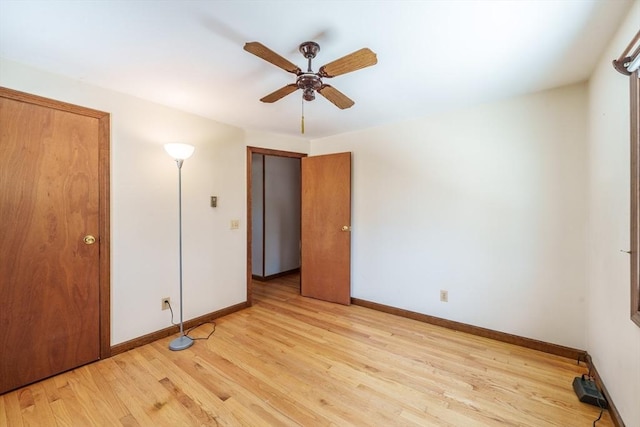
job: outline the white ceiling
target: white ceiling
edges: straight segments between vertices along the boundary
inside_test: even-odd
[[[313,64],[313,69],[365,46],[377,53],[378,65],[326,80],[356,102],[352,109],[340,110],[321,96],[305,104],[306,139],[314,139],[574,83],[586,80],[633,1],[621,0],[460,0],[390,1],[378,0],[326,1],[158,1],[0,0],[0,57],[12,60],[248,129],[300,135],[301,95],[300,90],[273,104],[263,104],[258,99],[295,80],[294,76],[243,50],[244,42],[259,41],[304,69],[307,62],[296,49],[301,42],[315,39],[322,47]]]

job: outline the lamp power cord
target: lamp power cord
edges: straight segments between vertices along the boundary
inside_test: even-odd
[[[208,340],[214,333],[216,329],[216,323],[212,321],[208,322],[204,322],[190,328],[185,331],[184,335],[188,337],[194,341],[201,340]],[[202,326],[207,324],[212,325],[212,329],[210,333],[205,337],[193,337],[189,336],[189,333]],[[179,323],[174,323],[174,313],[170,302],[167,302],[167,304],[171,313],[171,324],[175,326],[179,326]]]

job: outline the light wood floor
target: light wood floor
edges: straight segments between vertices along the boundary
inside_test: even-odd
[[[197,341],[190,349],[178,352],[168,351],[168,338],[0,396],[0,426],[275,426],[280,425],[331,426],[591,426],[600,409],[578,402],[571,385],[573,379],[586,371],[576,361],[445,329],[356,306],[341,306],[299,297],[296,277],[279,279],[265,284],[255,282],[255,306],[217,320],[216,333],[207,341]],[[597,427],[613,426],[606,411]],[[207,335],[209,326],[205,325],[194,332],[194,336]]]

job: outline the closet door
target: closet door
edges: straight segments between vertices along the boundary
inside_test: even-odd
[[[0,394],[7,391],[99,359],[101,354],[100,303],[100,252],[99,183],[100,119],[20,100],[0,97],[0,300]]]

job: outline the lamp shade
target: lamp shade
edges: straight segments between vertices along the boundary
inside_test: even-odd
[[[169,143],[164,145],[165,150],[170,156],[176,160],[184,160],[192,156],[195,149],[195,147],[191,145],[187,144],[179,143]]]

